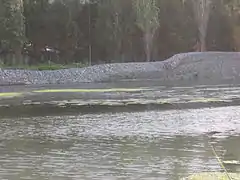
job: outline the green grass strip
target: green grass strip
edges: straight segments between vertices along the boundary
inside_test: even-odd
[[[37,93],[50,93],[67,92],[135,92],[144,90],[142,89],[132,89],[118,88],[115,88],[111,89],[50,89],[36,90],[32,92]]]

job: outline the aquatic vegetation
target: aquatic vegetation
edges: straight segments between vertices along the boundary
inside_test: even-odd
[[[22,95],[24,93],[16,92],[8,92],[4,93],[0,93],[0,98],[3,97],[14,97]]]
[[[200,173],[194,174],[186,178],[181,179],[183,180],[229,180],[228,175],[227,177],[226,173],[222,172],[202,172],[204,173]],[[228,173],[229,177],[230,175],[231,180],[239,180],[240,178],[240,173]]]

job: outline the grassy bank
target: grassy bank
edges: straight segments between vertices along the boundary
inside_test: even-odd
[[[61,64],[49,63],[50,64],[46,63],[44,64],[28,65],[20,65],[12,66],[1,64],[0,63],[0,68],[7,69],[20,69],[33,70],[37,70],[41,71],[46,70],[57,70],[61,69],[76,68],[80,68],[85,67],[88,65],[86,64],[79,63],[69,64],[64,64],[66,65]]]

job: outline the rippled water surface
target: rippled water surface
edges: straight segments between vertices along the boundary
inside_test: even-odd
[[[54,116],[7,118],[2,118],[0,125],[0,180],[25,180],[29,179],[34,180],[89,180],[94,179],[113,180],[117,179],[121,180],[126,179],[151,179],[176,180],[195,172],[210,171],[222,171],[211,150],[210,144],[213,144],[216,149],[218,154],[224,159],[229,159],[240,160],[240,124],[239,120],[240,114],[240,106],[230,107],[183,110],[107,113],[101,114],[82,114],[71,116]],[[238,166],[230,166],[228,171],[238,171]],[[218,132],[216,135],[211,132]]]

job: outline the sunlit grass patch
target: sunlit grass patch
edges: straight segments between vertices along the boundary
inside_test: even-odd
[[[231,180],[240,180],[240,173],[229,173],[228,172],[229,178],[224,171],[223,173],[219,172],[203,172],[205,173],[200,173],[194,174],[186,178],[182,178],[182,180],[229,180],[229,179],[230,176]]]
[[[3,97],[14,97],[22,95],[22,93],[16,92],[8,92],[4,93],[0,93],[0,98]]]
[[[69,93],[74,92],[72,93],[77,92],[135,92],[144,90],[142,89],[136,89],[120,88],[114,88],[110,89],[50,89],[36,90],[32,92],[39,93],[50,93],[67,92],[71,92]]]

